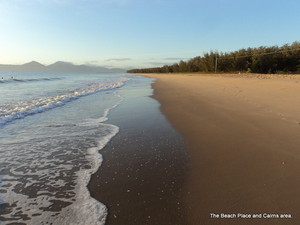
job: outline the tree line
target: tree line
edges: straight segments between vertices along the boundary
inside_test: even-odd
[[[173,73],[196,72],[210,73],[213,72],[237,72],[260,73],[300,73],[300,42],[294,42],[291,44],[286,44],[280,47],[276,46],[267,47],[263,46],[256,48],[248,48],[226,53],[216,51],[212,51],[201,56],[195,57],[187,61],[181,61],[172,65],[165,65],[160,67],[137,69],[128,70],[127,73]]]

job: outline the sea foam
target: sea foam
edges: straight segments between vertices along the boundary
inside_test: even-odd
[[[116,125],[102,123],[108,119],[109,112],[120,104],[123,100],[121,96],[117,94],[119,101],[111,107],[104,110],[103,115],[99,118],[88,118],[83,121],[72,126],[56,127],[48,127],[47,129],[53,129],[53,133],[59,133],[60,129],[64,129],[64,135],[51,136],[51,140],[44,137],[45,129],[41,128],[39,133],[42,138],[38,137],[27,140],[25,145],[20,140],[14,140],[8,145],[11,149],[8,153],[5,145],[0,148],[0,164],[4,166],[0,169],[1,173],[6,175],[1,176],[0,198],[7,206],[7,213],[1,215],[3,219],[3,224],[8,224],[22,222],[33,225],[40,224],[49,224],[88,225],[92,224],[99,225],[104,225],[107,214],[107,210],[106,206],[92,198],[87,188],[91,175],[97,171],[102,162],[102,155],[98,152],[118,133],[119,129]],[[57,212],[53,205],[58,202],[68,205]],[[89,137],[96,140],[94,144],[84,139]],[[81,154],[85,159],[79,160]],[[79,147],[83,142],[86,146]],[[74,170],[74,174],[70,173]]]
[[[21,119],[27,116],[39,113],[58,107],[62,106],[69,102],[77,99],[81,97],[96,93],[100,91],[113,89],[123,86],[126,81],[130,79],[124,78],[120,78],[105,82],[101,81],[95,81],[89,84],[88,87],[72,90],[67,93],[59,95],[35,99],[27,101],[22,101],[6,104],[0,105],[0,127],[8,123],[17,119]]]

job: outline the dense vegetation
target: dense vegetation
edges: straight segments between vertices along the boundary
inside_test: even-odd
[[[289,45],[287,44],[280,47],[276,46],[241,49],[240,50],[228,53],[224,53],[216,51],[212,51],[209,53],[205,53],[202,57],[200,56],[191,59],[187,61],[181,61],[172,65],[167,65],[160,67],[128,70],[129,73],[162,73],[195,72],[237,72],[260,73],[300,73],[300,42],[295,42]]]

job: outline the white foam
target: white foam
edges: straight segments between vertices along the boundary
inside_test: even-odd
[[[87,149],[88,154],[86,157],[90,162],[92,166],[90,170],[80,170],[77,174],[80,179],[78,179],[78,188],[75,192],[81,194],[76,195],[76,199],[74,203],[68,207],[64,208],[59,215],[52,220],[49,220],[49,217],[47,215],[47,219],[50,223],[57,224],[82,225],[88,225],[92,224],[99,225],[104,225],[107,215],[107,209],[105,205],[92,198],[87,188],[91,175],[97,171],[103,161],[102,156],[99,152],[99,150],[103,149],[108,142],[118,133],[119,129],[117,126],[105,124],[111,127],[114,131],[105,137],[99,142],[97,147]]]
[[[57,107],[62,106],[69,102],[77,99],[81,97],[96,93],[100,91],[113,89],[123,86],[125,81],[130,80],[127,78],[120,78],[104,82],[103,80],[95,82],[89,84],[87,88],[77,90],[73,90],[65,94],[36,99],[28,101],[24,101],[6,104],[0,105],[0,127],[7,123],[17,119],[21,119],[27,116],[43,112]]]
[[[80,179],[78,181],[78,190],[76,192],[81,194],[76,196],[76,201],[69,207],[63,209],[59,216],[55,218],[52,222],[55,224],[83,225],[88,225],[92,224],[99,225],[104,225],[107,214],[107,209],[105,205],[97,201],[91,197],[87,187],[91,177],[91,175],[97,171],[101,165],[103,160],[102,155],[98,152],[104,148],[109,141],[119,132],[119,127],[109,124],[101,124],[111,128],[111,132],[99,141],[98,142],[97,147],[88,148],[86,158],[90,163],[91,169],[80,170],[77,174]],[[87,121],[79,124],[79,125],[84,126],[92,126],[96,124],[102,123],[108,119],[107,117],[110,111],[118,106],[124,99],[121,99],[113,106],[105,110],[103,116],[97,119],[90,118],[85,120]]]
[[[118,95],[116,96],[120,99],[116,104],[109,108],[104,110],[103,116],[99,118],[93,119],[95,118],[89,118],[84,121],[84,122],[78,124],[76,125],[83,126],[90,126],[96,124],[102,123],[108,120],[108,118],[107,117],[110,111],[111,110],[115,108],[119,105],[120,105],[123,100],[122,96]]]
[[[5,166],[0,169],[4,171],[9,170],[4,177],[0,177],[1,183],[6,188],[0,188],[6,190],[6,193],[0,193],[0,202],[4,202],[15,206],[9,208],[10,212],[1,216],[6,219],[13,219],[2,222],[6,224],[21,222],[34,225],[41,224],[47,224],[88,225],[92,224],[99,225],[104,225],[107,214],[107,207],[91,197],[87,187],[92,174],[96,172],[101,165],[103,160],[99,150],[103,149],[106,145],[119,131],[118,126],[102,123],[106,121],[110,111],[121,103],[121,98],[116,104],[105,110],[100,118],[96,119],[89,119],[75,126],[55,127],[50,127],[44,131],[41,126],[41,139],[37,137],[24,143],[15,139],[15,143],[9,143],[10,151],[6,151],[7,146],[0,146],[0,164]],[[63,190],[67,187],[70,187],[70,178],[68,174],[76,166],[80,166],[81,164],[90,166],[89,168],[83,167],[71,176],[76,179],[73,189],[67,190]],[[98,139],[97,144],[84,150],[78,147],[79,144],[86,142],[85,137],[94,137]],[[53,201],[61,201],[70,204],[58,212],[45,209],[51,207]],[[63,135],[51,136],[51,140],[45,137],[44,132],[49,132],[52,128],[54,132],[63,128],[65,132]],[[30,189],[38,189],[34,192],[37,196],[31,197],[24,192],[25,188]],[[19,215],[24,215],[28,218],[26,221]],[[17,191],[20,186],[23,186],[21,191]],[[80,149],[84,152],[75,153]],[[62,193],[69,196],[58,195]],[[83,159],[78,161],[82,155]],[[69,143],[64,142],[69,139]],[[82,126],[86,127],[84,130]]]

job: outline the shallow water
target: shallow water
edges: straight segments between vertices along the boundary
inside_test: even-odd
[[[0,72],[0,77],[4,77],[0,86],[0,216],[0,220],[4,224],[16,223],[33,224],[104,224],[107,214],[106,206],[90,197],[87,187],[91,174],[97,170],[102,162],[102,157],[98,152],[119,132],[119,127],[106,122],[109,117],[109,113],[121,104],[124,99],[119,90],[126,86],[136,84],[150,86],[151,80],[146,78],[140,78],[122,74],[75,74],[53,73],[7,72]]]

